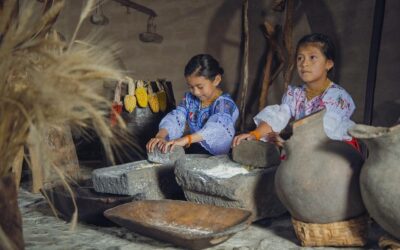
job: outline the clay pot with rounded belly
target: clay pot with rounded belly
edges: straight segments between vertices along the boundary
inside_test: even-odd
[[[361,172],[360,181],[362,198],[369,213],[376,221],[380,225],[388,232],[400,240],[400,168],[399,162],[400,158],[400,125],[394,126],[390,128],[367,126],[368,125],[356,125],[348,132],[353,136],[362,140],[368,146],[368,157]]]
[[[361,197],[359,185],[359,176],[361,167],[363,162],[361,154],[345,142],[332,140],[327,137],[324,131],[323,124],[323,117],[325,111],[319,112],[297,121],[293,124],[293,135],[285,144],[287,159],[281,162],[275,177],[275,183],[278,195],[280,199],[294,218],[301,221],[309,223],[328,223],[346,220],[363,214],[365,210]]]

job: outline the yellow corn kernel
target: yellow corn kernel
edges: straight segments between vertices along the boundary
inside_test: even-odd
[[[136,97],[132,95],[126,95],[124,98],[124,106],[126,110],[130,113],[132,113],[136,106]]]
[[[147,107],[148,103],[148,97],[147,92],[144,86],[144,84],[142,80],[139,80],[137,84],[136,93],[137,102],[139,106],[143,108]]]
[[[136,108],[136,97],[134,96],[135,94],[135,86],[134,82],[132,78],[125,76],[127,77],[125,77],[128,82],[128,96],[127,94],[124,98],[124,106],[126,110],[130,113]]]
[[[167,97],[166,93],[161,84],[157,81],[156,82],[158,88],[158,92],[156,94],[158,99],[160,110],[163,112],[165,112],[167,108]]]
[[[148,88],[148,97],[149,95],[148,101],[150,108],[153,111],[151,112],[158,113],[160,109],[160,107],[159,102],[156,94],[154,94],[150,85],[149,83],[147,90]]]

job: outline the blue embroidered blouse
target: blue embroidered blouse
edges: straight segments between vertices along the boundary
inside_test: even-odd
[[[167,114],[161,121],[159,127],[168,130],[168,135],[167,140],[177,139],[183,136],[186,122],[187,122],[191,133],[197,133],[201,135],[203,139],[200,143],[200,145],[213,155],[225,154],[229,152],[232,140],[235,134],[235,130],[234,126],[239,114],[238,109],[235,103],[232,99],[229,94],[221,94],[210,106],[202,108],[200,100],[190,93],[185,93],[185,96],[176,109]]]

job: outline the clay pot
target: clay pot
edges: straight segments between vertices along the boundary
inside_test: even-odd
[[[3,231],[8,238],[9,242],[0,242],[0,249],[7,249],[11,246],[11,249],[24,249],[24,244],[22,226],[22,219],[20,211],[18,207],[17,194],[15,179],[14,175],[8,175],[0,178],[0,226]],[[9,243],[9,246],[5,245],[5,243]]]
[[[295,122],[293,126],[293,135],[284,145],[287,155],[287,160],[282,161],[277,171],[275,178],[275,183],[278,196],[294,218],[301,221],[309,223],[328,223],[346,220],[363,214],[365,210],[361,197],[359,185],[359,177],[361,166],[363,162],[361,154],[345,142],[332,140],[327,137],[324,131],[323,124],[323,116],[325,112],[324,110]]]
[[[399,165],[400,145],[400,125],[394,126],[390,128],[367,126],[368,125],[356,125],[348,132],[353,136],[362,140],[368,146],[368,156],[361,172],[360,181],[362,198],[369,213],[376,221],[380,225],[388,232],[400,240],[400,195],[399,191],[400,169]]]

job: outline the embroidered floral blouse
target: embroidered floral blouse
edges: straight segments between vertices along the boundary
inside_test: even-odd
[[[200,145],[213,155],[225,154],[229,152],[232,140],[235,134],[235,130],[234,126],[239,114],[237,106],[228,94],[221,94],[210,106],[203,108],[201,106],[201,101],[190,93],[185,93],[185,96],[176,109],[167,114],[160,122],[159,129],[163,128],[168,131],[168,135],[167,139],[170,140],[182,137],[187,122],[191,133],[197,133],[201,135],[203,139],[200,143]]]
[[[286,127],[290,119],[293,118],[297,120],[320,110],[326,108],[326,112],[323,119],[324,129],[328,137],[335,140],[351,140],[351,136],[348,135],[347,130],[355,124],[350,118],[355,109],[355,105],[350,95],[343,88],[333,82],[321,95],[317,96],[310,100],[307,100],[306,95],[305,85],[299,86],[289,86],[287,91],[282,98],[282,104],[268,106],[253,118],[257,126],[263,121],[269,124],[274,132],[279,132]]]

